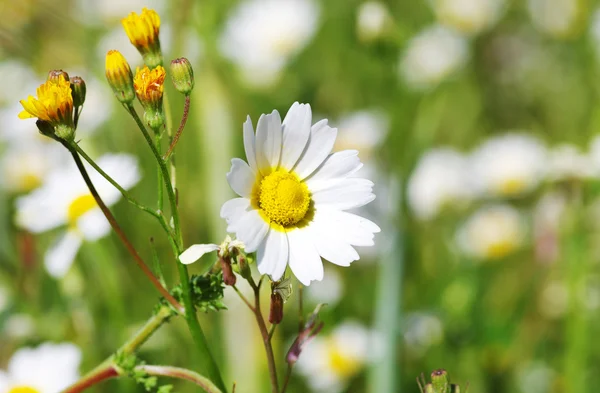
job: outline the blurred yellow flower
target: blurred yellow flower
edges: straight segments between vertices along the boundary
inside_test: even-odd
[[[126,33],[129,38],[131,43],[136,47],[148,65],[153,67],[161,63],[160,54],[160,43],[159,38],[160,18],[156,11],[143,8],[142,13],[138,16],[135,12],[131,12],[128,16],[121,21]]]
[[[69,81],[61,74],[58,78],[47,81],[36,90],[37,98],[30,96],[27,99],[19,100],[24,109],[19,115],[20,119],[35,118],[48,122],[54,126],[64,126],[73,129],[73,101],[71,93],[71,89]]]

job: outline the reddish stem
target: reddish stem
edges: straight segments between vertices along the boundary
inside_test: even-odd
[[[119,376],[117,371],[113,365],[109,365],[96,369],[73,385],[63,391],[62,393],[77,393],[81,392],[94,385],[111,378]]]
[[[184,110],[180,124],[178,129],[172,140],[167,153],[163,156],[163,160],[167,160],[173,152],[178,141],[184,129],[189,115],[190,103],[190,96],[186,95],[185,99]]]

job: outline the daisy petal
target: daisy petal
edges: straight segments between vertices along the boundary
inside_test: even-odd
[[[331,223],[330,230],[336,233],[344,233],[344,239],[350,244],[356,246],[374,246],[374,234],[380,232],[380,228],[374,223],[367,219],[351,213],[333,209],[322,208],[320,211],[319,218]]]
[[[289,110],[283,122],[283,130],[281,160],[280,165],[284,168],[289,170],[293,168],[301,155],[308,141],[311,131],[312,114],[310,105],[306,104],[300,104],[296,101]]]
[[[342,237],[340,232],[335,232],[331,231],[331,226],[322,220],[318,221],[315,216],[315,220],[311,223],[307,229],[311,237],[312,241],[320,256],[330,262],[340,266],[349,266],[354,261],[359,259],[359,256],[355,249],[347,242],[342,240],[345,237]]]
[[[249,199],[243,198],[234,198],[224,203],[221,209],[220,214],[221,217],[224,218],[229,226],[233,226],[243,215],[250,206],[250,202]],[[229,232],[234,232],[229,229],[226,230]]]
[[[109,234],[111,229],[109,222],[99,208],[94,208],[80,217],[80,218],[77,222],[77,227],[83,235],[84,238],[89,241],[95,241]]]
[[[256,159],[258,167],[263,175],[267,175],[272,169],[277,167],[279,163],[281,152],[282,138],[281,119],[278,112],[275,110],[269,115],[261,115],[258,122],[255,140],[256,154]]]
[[[287,233],[289,244],[289,264],[292,271],[298,280],[304,285],[308,286],[312,280],[322,280],[324,272],[321,259],[316,249],[312,243],[307,231],[303,229],[296,229]]]
[[[196,244],[191,246],[180,255],[179,258],[180,262],[187,265],[197,261],[205,254],[211,252],[218,250],[219,246],[215,244]]]
[[[82,243],[82,238],[80,234],[73,230],[69,230],[57,241],[51,247],[46,253],[44,260],[46,269],[51,276],[57,278],[63,277],[67,272],[71,266]]]
[[[238,158],[231,159],[232,165],[230,170],[227,174],[227,179],[230,186],[237,194],[243,197],[250,198],[255,179],[255,175],[246,162]]]
[[[375,199],[375,196],[372,192],[373,183],[367,179],[355,178],[349,178],[343,180],[331,183],[329,187],[313,193],[312,197],[315,204],[315,208],[319,209],[321,204],[326,207],[333,208],[340,210],[346,210],[356,208],[367,204]]]
[[[247,160],[249,165],[252,170],[256,173],[258,172],[256,157],[255,144],[255,136],[253,127],[252,122],[250,116],[247,116],[247,120],[243,125],[243,138],[245,151]]]
[[[268,233],[264,241],[257,250],[257,263],[258,269],[261,274],[266,274],[270,275],[272,279],[276,281],[280,279],[283,275],[287,266],[288,256],[288,241],[285,233],[272,229]]]
[[[8,374],[4,373],[5,372],[0,371],[0,391],[8,391],[9,387],[9,378]]]
[[[245,244],[245,251],[249,253],[256,251],[265,237],[269,229],[269,225],[261,218],[258,210],[251,210],[243,215],[241,219],[235,224],[234,232],[236,232],[237,238]]]
[[[329,127],[327,119],[324,119],[312,126],[307,146],[297,163],[294,169],[300,178],[303,179],[313,173],[323,162],[332,151],[337,135],[337,129]]]
[[[346,151],[337,152],[329,155],[321,165],[310,177],[306,179],[306,183],[313,192],[327,186],[331,181],[333,179],[345,178],[351,175],[360,169],[363,166],[358,157],[358,151],[354,150],[344,150]]]

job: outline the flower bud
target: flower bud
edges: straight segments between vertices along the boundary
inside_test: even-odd
[[[235,285],[237,280],[232,268],[230,260],[227,258],[219,257],[219,260],[223,274],[223,282],[227,285],[231,286]]]
[[[283,300],[280,294],[274,291],[271,295],[271,300],[269,318],[269,322],[272,324],[278,324],[282,322],[283,316]]]
[[[239,273],[243,278],[247,280],[251,278],[251,271],[249,262],[246,256],[241,253],[239,253],[236,258],[238,267]]]
[[[435,392],[447,392],[449,389],[449,384],[448,373],[443,369],[439,369],[432,372],[431,377],[433,387]]]
[[[164,87],[164,80],[166,76],[165,70],[161,65],[151,70],[146,66],[143,68],[137,68],[133,83],[136,94],[145,111],[144,118],[146,122],[151,128],[155,130],[162,126],[165,120],[162,107]]]
[[[125,18],[121,21],[125,31],[131,43],[135,46],[142,56],[146,65],[152,69],[162,64],[162,56],[159,39],[160,23],[160,17],[154,10],[143,8],[140,16],[133,11]]]
[[[48,137],[54,138],[55,131],[54,128],[50,122],[38,119],[36,122],[36,125],[40,133],[41,134]]]
[[[123,103],[130,104],[135,98],[135,94],[133,86],[133,76],[129,65],[121,53],[115,50],[109,50],[106,56],[106,67],[105,71],[108,82],[118,100]]]
[[[76,76],[71,78],[70,82],[71,86],[73,100],[73,104],[75,107],[79,107],[83,105],[85,101],[86,93],[86,85],[84,80],[80,76]]]
[[[190,94],[194,87],[194,79],[193,70],[191,65],[188,59],[183,57],[171,61],[170,68],[171,66],[171,74],[173,83],[176,89],[181,93],[186,95],[186,96]]]
[[[59,80],[61,75],[63,76],[64,80],[69,81],[69,77],[68,73],[62,70],[50,70],[48,74],[47,80],[50,81],[57,81]]]

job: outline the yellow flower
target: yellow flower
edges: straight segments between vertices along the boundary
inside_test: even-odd
[[[133,87],[133,76],[129,64],[121,53],[116,50],[109,50],[106,56],[105,73],[108,81],[116,97],[123,103],[131,103],[135,97]]]
[[[147,123],[151,128],[156,129],[164,124],[164,120],[162,110],[162,103],[164,87],[164,80],[166,76],[166,71],[161,65],[151,70],[146,66],[143,68],[137,68],[133,83],[136,94],[145,111],[145,118]]]
[[[141,15],[138,16],[135,12],[131,12],[126,18],[122,19],[122,24],[131,42],[138,50],[144,58],[144,60],[148,66],[153,67],[162,64],[162,58],[160,48],[159,34],[160,22],[160,18],[156,11],[143,8]]]
[[[36,90],[37,97],[30,96],[26,99],[19,101],[24,109],[19,115],[20,119],[37,118],[48,123],[57,129],[57,134],[62,137],[69,136],[61,131],[65,131],[72,134],[74,130],[73,121],[73,100],[70,82],[62,75],[57,76],[59,77],[47,81]]]

